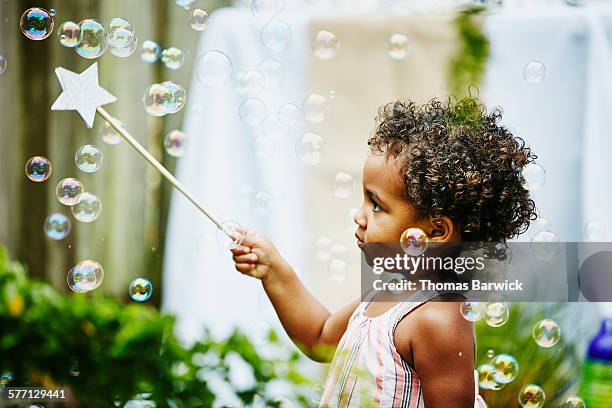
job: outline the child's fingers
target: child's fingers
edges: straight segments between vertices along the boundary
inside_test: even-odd
[[[251,252],[251,249],[247,246],[241,245],[237,247],[230,250],[235,255],[239,255],[246,254]]]
[[[257,263],[258,259],[257,255],[254,253],[247,253],[249,254],[245,254],[239,255],[235,254],[233,255],[233,259],[235,263]]]
[[[256,265],[252,263],[236,263],[235,267],[237,271],[241,272],[242,273],[247,273],[252,271],[255,269]]]

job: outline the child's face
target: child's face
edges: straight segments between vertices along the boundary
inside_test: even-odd
[[[362,249],[364,243],[398,243],[403,231],[411,227],[418,227],[427,232],[428,220],[418,220],[416,216],[416,210],[407,200],[404,194],[404,189],[400,173],[400,161],[391,156],[370,154],[364,165],[363,176],[363,192],[364,200],[361,208],[354,218],[358,228],[355,234],[359,245]]]

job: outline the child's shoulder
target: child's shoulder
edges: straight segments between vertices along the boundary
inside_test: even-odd
[[[438,297],[423,304],[415,310],[409,315],[409,319],[403,319],[410,327],[411,337],[416,336],[426,339],[439,338],[441,333],[446,337],[453,337],[468,330],[472,332],[473,328],[472,323],[463,318],[460,312],[460,305],[465,299],[458,295],[449,294]]]

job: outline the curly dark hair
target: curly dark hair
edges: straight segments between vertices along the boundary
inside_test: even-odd
[[[371,150],[399,158],[406,198],[414,205],[421,217],[446,215],[459,226],[464,242],[503,242],[525,231],[536,216],[535,204],[522,184],[521,169],[537,158],[525,144],[524,140],[515,136],[506,128],[499,124],[502,117],[501,109],[495,108],[488,112],[486,106],[476,97],[470,96],[460,99],[451,97],[444,103],[435,98],[420,106],[411,101],[390,103],[379,108],[375,133],[368,141]]]

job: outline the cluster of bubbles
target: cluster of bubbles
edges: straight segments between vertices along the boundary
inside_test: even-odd
[[[525,66],[523,70],[523,76],[526,81],[533,84],[537,84],[543,81],[546,75],[546,67],[542,62],[538,61],[529,61]]]
[[[112,54],[119,57],[127,57],[133,54],[137,48],[138,42],[133,26],[130,22],[122,18],[114,18],[108,23],[107,34],[107,41]]]
[[[38,41],[43,40],[50,36],[54,27],[54,22],[52,14],[43,8],[37,7],[33,7],[24,11],[20,19],[20,28],[22,33],[29,39]]]
[[[519,371],[519,364],[515,357],[506,353],[495,355],[493,351],[490,349],[486,356],[491,360],[489,362],[479,366],[477,370],[479,379],[479,386],[484,389],[491,390],[499,390],[516,379]]]
[[[509,308],[506,302],[485,302],[487,303],[479,302],[467,301],[460,304],[460,314],[467,320],[473,322],[483,319],[488,326],[495,327],[499,327],[507,323],[509,316]]]
[[[335,197],[342,198],[348,198],[354,192],[356,185],[356,181],[354,177],[350,174],[345,172],[337,172],[332,181],[332,191]]]
[[[558,324],[554,320],[548,319],[544,319],[539,321],[533,326],[532,331],[532,336],[534,340],[539,347],[546,348],[551,348],[557,344],[561,337],[561,330]]]
[[[93,59],[98,58],[104,54],[109,47],[112,54],[119,57],[127,57],[133,54],[137,47],[138,42],[133,25],[127,20],[121,17],[117,17],[110,20],[106,27],[100,22],[94,19],[85,19],[79,22],[78,24],[72,21],[67,21],[61,24],[57,34],[60,44],[68,48],[74,48],[77,53],[82,57],[88,59]]]
[[[323,262],[327,264],[328,276],[333,280],[340,282],[344,280],[346,276],[348,266],[347,249],[346,245],[336,242],[331,238],[327,236],[319,236],[315,242],[315,258],[319,261]]]
[[[388,53],[389,57],[395,60],[402,60],[406,58],[408,54],[409,48],[409,44],[408,37],[402,34],[395,33],[390,36],[389,41],[389,48]]]
[[[181,110],[184,106],[186,102],[186,92],[182,85],[175,81],[166,81],[159,84],[156,83],[149,86],[143,97],[143,103],[146,111],[149,115],[156,116],[164,116],[170,113],[175,113]]]
[[[26,175],[31,181],[36,182],[43,182],[47,180],[50,176],[52,171],[52,166],[50,160],[43,156],[34,156],[28,159],[25,165],[25,171]]]
[[[135,301],[142,302],[147,301],[151,296],[153,289],[153,285],[148,279],[144,278],[136,278],[130,283],[128,291],[131,299]]]
[[[70,289],[78,293],[83,293],[91,291],[97,288],[102,284],[104,277],[104,271],[101,265],[97,262],[90,260],[87,260],[80,262],[70,270],[67,276],[67,282]]]
[[[184,64],[186,57],[184,52],[180,49],[174,46],[164,49],[161,48],[159,44],[151,40],[145,40],[142,45],[140,57],[144,62],[152,64],[159,60],[169,69],[176,70],[181,68]]]
[[[181,157],[184,153],[187,148],[188,144],[187,137],[183,131],[179,130],[173,130],[166,135],[163,142],[166,153],[171,156],[176,157]]]
[[[429,244],[429,240],[427,235],[422,229],[415,227],[406,229],[401,235],[400,238],[400,245],[404,253],[410,256],[418,256],[424,253],[428,248]]]
[[[80,170],[84,172],[89,173],[95,172],[101,168],[103,161],[103,154],[101,150],[96,146],[88,144],[80,147],[75,154],[75,162],[77,166]]]

